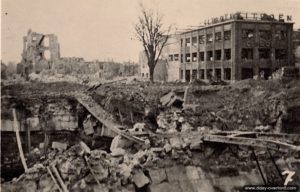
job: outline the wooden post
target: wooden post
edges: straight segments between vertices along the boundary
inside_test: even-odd
[[[19,133],[19,129],[17,121],[16,112],[14,108],[13,109],[13,117],[14,121],[13,126],[14,124],[14,130],[16,134],[16,137],[19,151],[22,164],[25,171],[26,173],[28,170],[28,169],[24,155],[22,147]]]
[[[30,152],[31,148],[31,133],[30,128],[27,124],[26,119],[24,124],[26,129],[27,141],[28,152]]]
[[[252,153],[255,159],[256,163],[258,167],[258,169],[262,178],[265,185],[267,185],[267,183],[261,168],[257,157],[253,148],[251,146]]]

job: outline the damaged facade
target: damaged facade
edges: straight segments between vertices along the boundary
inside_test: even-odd
[[[207,80],[213,78],[226,81],[232,81],[250,78],[263,74],[264,78],[268,78],[274,72],[278,69],[285,66],[294,66],[293,51],[293,23],[289,22],[285,22],[282,18],[276,19],[265,14],[262,14],[261,17],[255,17],[245,13],[234,13],[229,19],[211,23],[198,29],[184,32],[178,35],[177,41],[172,42],[164,48],[165,53],[161,56],[167,55],[168,71],[167,75],[173,77],[167,79],[171,81],[178,80],[189,82],[195,79]]]
[[[60,45],[59,45],[57,37],[53,34],[42,34],[34,32],[32,32],[30,28],[27,34],[28,35],[23,37],[23,46],[22,59],[21,63],[23,67],[22,66],[21,73],[24,74],[28,74],[32,72],[40,72],[44,68],[48,69],[52,69],[53,63],[60,59]]]
[[[180,47],[178,43],[180,39],[180,35],[172,35],[170,36],[169,36],[168,40],[165,46],[162,51],[160,58],[157,63],[154,70],[154,80],[165,81],[174,81],[179,80],[179,71],[180,65],[179,54]],[[144,52],[145,51],[141,51],[139,56],[140,74],[141,77],[147,79],[150,77],[149,74],[149,68],[147,62],[147,58]]]
[[[112,61],[100,61],[96,60],[92,61],[86,61],[81,57],[60,57],[60,45],[57,36],[53,34],[44,34],[33,32],[29,29],[27,36],[23,36],[23,44],[22,61],[17,66],[17,73],[22,74],[22,76],[27,77],[31,73],[39,73],[46,70],[60,74],[83,75],[88,75],[88,79],[93,79],[97,80],[102,79],[110,79],[117,76],[132,76],[138,74],[138,65],[132,62],[120,63]]]

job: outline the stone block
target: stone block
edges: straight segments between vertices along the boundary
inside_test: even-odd
[[[195,180],[200,179],[197,169],[197,167],[193,166],[187,166],[185,167],[186,169],[186,173],[189,180]]]
[[[210,180],[206,179],[197,179],[199,180],[194,180],[190,181],[192,185],[195,192],[213,192],[215,191],[212,184]]]
[[[176,137],[172,138],[170,138],[169,141],[170,141],[170,145],[171,145],[173,149],[181,149],[182,147],[183,142],[180,138]]]
[[[165,169],[167,174],[168,180],[168,181],[172,182],[173,181],[184,180],[188,180],[188,176],[187,178],[185,167],[181,165],[176,166],[170,167]]]
[[[182,191],[178,182],[173,182],[167,183],[169,182],[162,182],[164,183],[156,184],[151,184],[149,188],[149,191],[152,192],[182,192]]]
[[[187,192],[194,192],[194,189],[192,184],[190,180],[181,180],[180,182],[179,180],[180,187],[182,191]]]
[[[67,144],[65,143],[58,142],[54,141],[53,143],[52,141],[52,147],[53,149],[57,149],[59,151],[63,151],[67,149]]]
[[[152,182],[150,183],[154,184],[158,184],[166,180],[167,180],[167,176],[165,170],[163,169],[159,169],[155,170],[149,170],[150,177]]]
[[[138,188],[141,188],[151,182],[150,181],[148,178],[149,177],[146,177],[142,170],[138,169],[140,170],[137,170],[133,176],[133,180],[135,184]]]

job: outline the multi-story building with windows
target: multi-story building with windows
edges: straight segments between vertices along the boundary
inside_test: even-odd
[[[227,16],[213,19],[212,23],[208,24],[201,28],[185,32],[180,34],[180,40],[178,41],[180,49],[178,54],[170,54],[169,60],[173,60],[178,57],[180,61],[179,77],[184,81],[190,81],[194,79],[207,79],[214,77],[223,80],[231,81],[252,78],[256,75],[264,74],[266,78],[274,71],[281,67],[286,66],[294,65],[293,59],[292,44],[293,24],[289,15],[285,21],[281,13],[276,20],[273,15],[241,13],[237,13]]]

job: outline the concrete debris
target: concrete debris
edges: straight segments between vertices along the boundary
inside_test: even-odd
[[[298,119],[299,93],[299,81],[284,83],[275,81],[248,80],[225,86],[217,86],[190,84],[183,99],[183,91],[186,85],[149,85],[134,80],[134,85],[117,82],[94,87],[87,92],[87,87],[73,89],[61,83],[60,93],[46,94],[39,87],[27,88],[23,84],[13,93],[10,87],[1,88],[7,95],[12,94],[21,98],[23,93],[34,93],[43,99],[44,104],[50,101],[44,96],[55,98],[68,97],[65,107],[69,109],[69,113],[57,107],[58,104],[49,105],[47,110],[41,112],[40,107],[28,102],[28,98],[18,101],[26,111],[17,111],[18,117],[25,118],[25,112],[38,120],[42,119],[41,114],[47,114],[49,118],[43,123],[54,129],[31,132],[31,147],[27,147],[28,134],[24,140],[26,148],[31,152],[26,154],[29,170],[17,178],[3,183],[3,191],[57,191],[61,190],[76,191],[211,191],[222,189],[226,191],[241,190],[244,185],[263,184],[263,175],[270,184],[283,183],[278,170],[294,170],[299,173],[299,123]],[[13,160],[18,163],[13,152],[14,139],[3,137],[4,144],[8,149],[3,149],[7,155],[3,160],[6,173]],[[74,130],[57,130],[56,125],[71,119],[80,125]],[[44,154],[40,152],[43,146],[41,138],[46,132],[53,147]],[[3,98],[4,111],[12,107],[11,99]],[[200,105],[193,110],[177,105],[178,100],[182,104]],[[28,122],[23,119],[18,121],[21,126],[20,130],[26,131],[21,122]],[[257,164],[264,168],[262,176],[257,169]],[[291,184],[298,184],[299,176],[296,175]],[[8,117],[3,125],[11,125]],[[4,119],[9,115],[2,111]],[[76,103],[75,107],[67,103]],[[108,134],[108,129],[115,134]],[[283,90],[279,93],[277,87]],[[43,88],[48,90],[50,85]],[[292,156],[294,160],[287,160]],[[64,88],[69,90],[64,92]]]
[[[138,169],[140,170],[135,171],[134,175],[133,176],[133,180],[135,184],[138,188],[142,188],[143,187],[149,183],[150,183],[150,181],[148,177],[146,177],[142,170]]]
[[[55,149],[56,149],[61,152],[65,151],[67,148],[67,144],[66,143],[56,142],[52,142],[52,148]]]
[[[183,102],[183,98],[177,95],[176,94],[174,91],[172,91],[170,92],[162,97],[161,97],[160,101],[163,106],[169,106],[167,107],[173,106],[178,107],[182,107]]]

